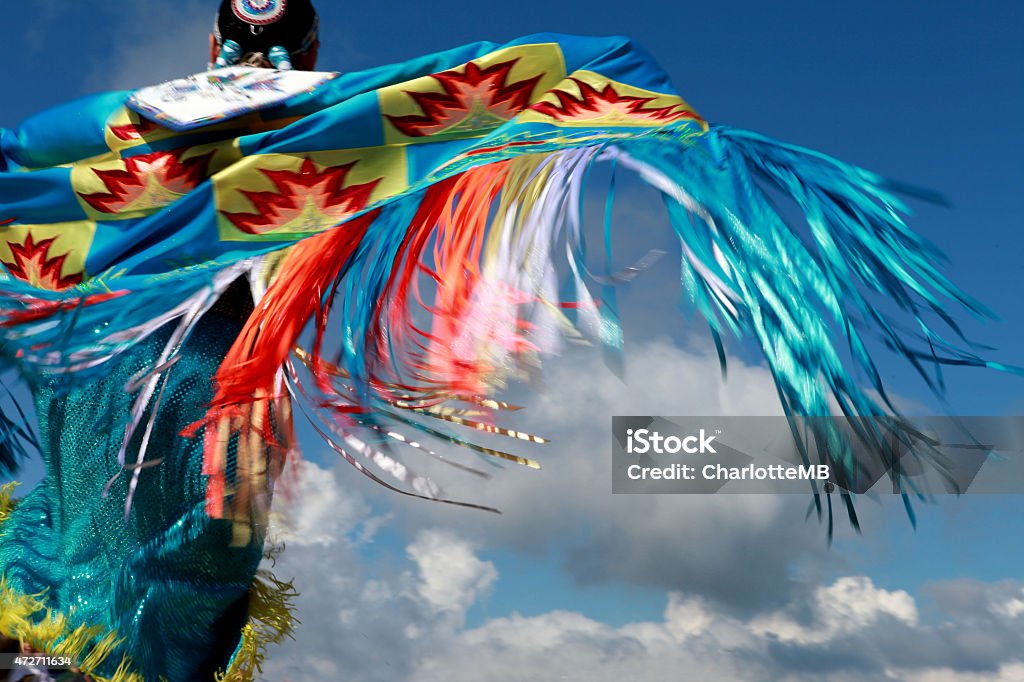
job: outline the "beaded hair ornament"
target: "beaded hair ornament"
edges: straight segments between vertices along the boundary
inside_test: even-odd
[[[268,62],[277,70],[291,70],[293,57],[306,53],[316,40],[319,24],[317,15],[309,0],[224,0],[214,24],[214,37],[221,49],[210,68],[219,68],[241,63],[256,64]]]

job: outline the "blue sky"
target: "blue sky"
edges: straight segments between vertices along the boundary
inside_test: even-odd
[[[300,640],[272,657],[273,679],[318,680],[303,661],[329,642],[345,641],[337,665],[356,680],[469,679],[504,664],[481,679],[571,679],[611,646],[626,652],[603,663],[629,679],[664,679],[665,666],[690,666],[699,679],[826,679],[802,670],[790,655],[847,661],[820,673],[830,679],[1017,680],[1024,620],[1014,615],[1024,582],[1024,552],[1017,541],[1024,523],[1024,497],[968,497],[923,509],[915,532],[895,503],[865,504],[865,536],[844,533],[829,551],[821,527],[802,520],[806,499],[622,500],[605,491],[605,413],[698,413],[732,409],[767,410],[770,396],[762,367],[742,362],[712,397],[678,388],[718,382],[702,336],[652,314],[656,292],[678,283],[667,266],[655,269],[627,295],[628,385],[602,373],[596,354],[556,360],[548,393],[531,399],[522,424],[556,436],[541,473],[503,472],[490,491],[506,514],[493,518],[399,499],[361,481],[308,441],[308,487],[318,496],[306,511],[293,511],[294,529],[326,531],[290,543],[282,568],[294,571],[304,595]],[[965,321],[969,336],[998,349],[988,354],[1009,364],[1024,365],[1024,313],[1018,272],[1024,251],[1024,49],[1024,6],[1014,2],[879,2],[839,3],[726,1],[715,3],[528,1],[474,5],[443,0],[429,3],[322,3],[322,68],[357,70],[480,39],[500,41],[536,31],[630,35],[658,59],[684,97],[711,122],[748,128],[819,150],[947,196],[950,208],[916,204],[913,226],[949,253],[951,277],[1001,316],[1000,323]],[[9,19],[0,126],[9,127],[35,111],[89,92],[142,85],[202,69],[214,2],[33,3]],[[996,372],[964,370],[947,374],[948,404],[961,415],[1024,413],[1024,380]],[[900,395],[942,410],[902,362],[886,360],[881,371]],[[912,643],[939,640],[946,653],[923,646],[914,660],[889,652],[884,639],[896,637]],[[948,634],[969,622],[987,640],[975,651]],[[834,622],[820,600],[869,605]],[[668,362],[677,378],[662,385],[649,377]],[[547,637],[520,651],[513,643],[540,631]],[[553,641],[563,654],[566,671],[551,661]],[[637,198],[624,215],[648,215]],[[547,660],[551,677],[528,674]],[[822,636],[799,629],[814,622]]]

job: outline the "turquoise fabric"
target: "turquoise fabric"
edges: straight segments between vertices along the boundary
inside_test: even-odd
[[[64,165],[111,153],[111,129],[132,93],[114,92],[90,96],[40,113],[13,129],[0,129],[0,224],[39,226],[91,220],[96,227],[85,257],[83,282],[56,295],[0,272],[0,294],[50,300],[115,291],[131,292],[130,299],[91,302],[77,313],[85,327],[104,326],[111,332],[130,328],[167,311],[208,285],[212,274],[237,261],[285,248],[309,234],[262,234],[259,239],[223,239],[218,227],[218,195],[212,182],[204,177],[188,194],[153,214],[131,218],[114,214],[103,220],[89,214],[72,181],[72,171]],[[454,69],[498,51],[541,45],[557,46],[558,58],[544,68],[570,74],[576,72],[597,73],[635,88],[677,98],[666,74],[653,59],[626,37],[597,38],[537,33],[502,44],[479,42],[389,65],[341,75],[319,88],[259,114],[267,129],[253,130],[251,121],[199,129],[167,138],[147,137],[115,152],[124,159],[233,139],[245,159],[271,154],[303,156],[320,151],[401,149],[403,163],[387,169],[388,176],[399,176],[405,186],[394,195],[384,197],[356,211],[360,213],[405,200],[415,201],[425,187],[477,165],[520,155],[612,140],[646,130],[692,134],[703,130],[703,122],[688,118],[625,128],[603,125],[566,126],[520,121],[518,113],[500,125],[418,138],[415,144],[386,142],[389,122],[381,108],[382,91],[415,86],[417,79]],[[67,339],[59,329],[40,329],[28,343],[65,343],[69,351],[93,348],[104,339],[85,335]],[[498,147],[499,152],[448,162],[469,151]],[[319,229],[328,229],[338,221],[324,217]],[[8,343],[18,348],[23,339],[8,337]],[[545,93],[538,89],[530,103],[538,101]],[[530,149],[518,146],[528,140]]]

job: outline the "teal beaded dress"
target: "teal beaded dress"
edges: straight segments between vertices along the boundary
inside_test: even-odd
[[[246,546],[233,546],[231,520],[210,518],[204,511],[205,477],[201,473],[204,440],[179,436],[183,429],[200,418],[212,395],[211,379],[242,323],[215,308],[202,320],[183,347],[180,360],[167,372],[151,437],[154,464],[143,469],[126,519],[125,506],[131,475],[121,471],[116,459],[134,396],[124,389],[136,376],[150,370],[168,337],[160,332],[110,361],[106,375],[83,383],[66,374],[33,380],[41,450],[47,470],[45,479],[13,508],[0,534],[0,568],[9,594],[37,595],[46,608],[67,616],[70,631],[82,626],[97,628],[94,641],[111,632],[121,640],[97,672],[112,676],[125,655],[130,661],[129,669],[150,681],[200,682],[229,667],[247,617],[248,592],[263,553],[262,534],[256,533]]]

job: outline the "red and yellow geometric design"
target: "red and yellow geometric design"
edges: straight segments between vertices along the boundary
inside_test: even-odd
[[[122,107],[113,114],[108,121],[105,131],[105,140],[110,150],[118,153],[145,144],[154,143],[174,137],[180,134],[150,121],[127,107]]]
[[[141,145],[157,143],[177,137],[186,138],[195,133],[191,131],[175,131],[155,123],[126,107],[121,107],[109,118],[104,132],[106,143],[110,150],[118,154]],[[300,117],[293,117],[264,120],[261,112],[257,111],[217,124],[206,126],[202,129],[203,134],[220,133],[222,138],[279,129],[285,127]]]
[[[257,240],[288,241],[330,228],[352,214],[381,199],[401,192],[408,185],[404,147],[377,147],[364,149],[311,152],[302,155],[270,154],[249,156],[212,179],[220,239],[251,241]]]
[[[523,122],[541,122],[564,126],[658,126],[685,120],[693,121],[706,125],[701,117],[680,97],[645,90],[613,81],[598,73],[587,71],[577,71],[553,88],[518,119]]]
[[[214,172],[231,164],[240,157],[231,141],[215,144],[142,154],[123,159],[110,159],[74,164],[71,173],[72,186],[86,215],[91,219],[104,221],[129,219],[143,217],[156,212],[191,192]]]
[[[83,282],[85,260],[97,228],[93,221],[76,221],[42,225],[12,225],[4,227],[0,235],[0,260],[10,275],[40,288],[55,291],[62,291]]]
[[[481,136],[505,123],[523,111],[542,93],[559,83],[565,76],[564,60],[559,45],[551,43],[518,46],[499,50],[457,68],[380,89],[379,104],[384,120],[385,140],[387,144],[433,141]]]

